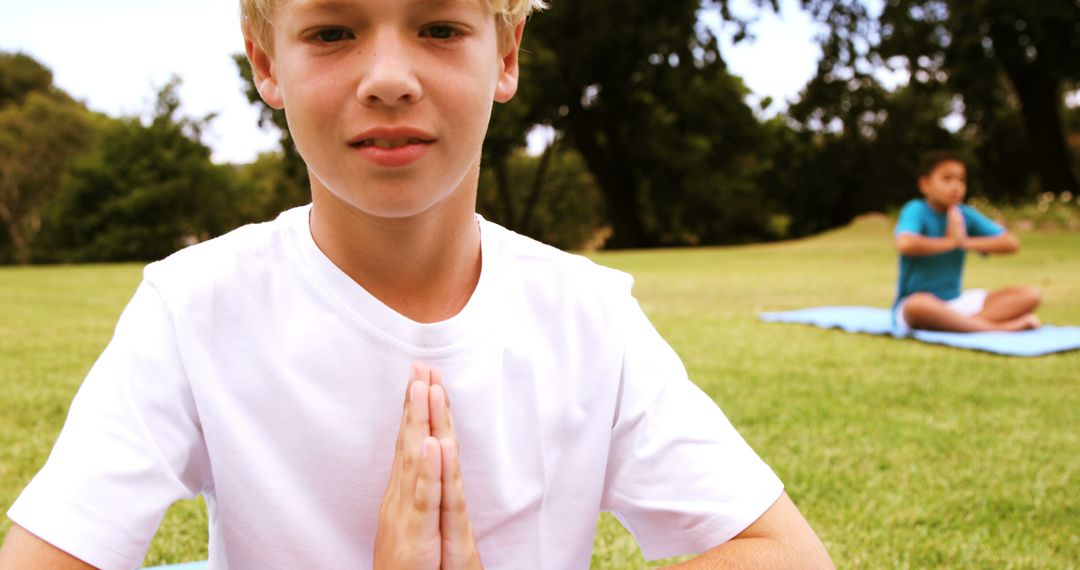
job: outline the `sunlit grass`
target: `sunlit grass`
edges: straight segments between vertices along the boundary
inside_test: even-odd
[[[696,382],[715,399],[747,439],[783,479],[790,494],[818,532],[841,567],[1021,567],[1064,568],[1080,561],[1080,402],[1080,352],[1030,359],[1010,358],[895,340],[756,321],[756,312],[830,304],[889,305],[896,273],[887,220],[871,219],[842,230],[800,242],[731,248],[597,254],[598,261],[631,272],[636,278],[635,292],[657,327],[682,356]],[[139,281],[139,266],[0,269],[0,509],[6,509],[47,457],[77,386],[109,338],[118,315]],[[1045,288],[1044,321],[1080,325],[1080,233],[1024,234],[1025,249],[1019,256],[969,260],[968,285],[991,287],[1027,281]],[[152,545],[146,564],[188,561],[206,557],[206,515],[200,502],[190,501],[171,509]],[[597,529],[594,568],[647,568],[631,538],[612,517],[603,516]],[[0,534],[6,533],[9,521],[1,519]]]

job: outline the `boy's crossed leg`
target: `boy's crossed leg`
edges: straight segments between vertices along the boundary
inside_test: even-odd
[[[981,310],[973,315],[968,315],[953,309],[948,303],[929,293],[914,293],[903,302],[902,309],[904,320],[913,329],[960,332],[1007,331],[1029,330],[1041,326],[1041,322],[1033,313],[1041,301],[1041,294],[1035,286],[1019,286],[997,290],[988,294]]]
[[[1036,286],[1016,286],[992,291],[987,297],[983,309],[976,316],[995,322],[1005,322],[1033,314],[1041,302],[1041,292]]]

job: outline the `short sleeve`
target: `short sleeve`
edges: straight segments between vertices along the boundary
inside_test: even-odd
[[[138,568],[167,508],[176,500],[194,497],[208,486],[209,465],[193,399],[179,355],[172,321],[155,288],[143,282],[123,312],[111,342],[90,371],[72,403],[64,427],[46,463],[7,513],[14,522],[56,547],[96,567],[107,570]]]
[[[1005,232],[1005,228],[992,220],[974,208],[964,205],[962,208],[966,224],[966,229],[969,236],[980,237],[988,237],[1000,235]]]
[[[898,235],[902,233],[908,233],[920,235],[924,234],[922,226],[922,205],[916,200],[910,202],[901,210],[895,230],[894,235]]]
[[[652,559],[702,552],[726,542],[753,523],[779,498],[784,486],[737,432],[714,402],[689,380],[680,359],[655,330],[635,302],[627,330],[629,337],[624,358],[621,389],[614,425],[601,509],[613,512],[636,538],[645,558]]]

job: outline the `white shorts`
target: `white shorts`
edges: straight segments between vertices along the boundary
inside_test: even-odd
[[[989,292],[985,289],[970,289],[962,292],[960,296],[945,302],[950,309],[965,316],[973,316],[981,312],[985,304]],[[898,304],[894,312],[896,326],[899,331],[906,333],[912,330],[904,318],[903,309],[906,298]]]

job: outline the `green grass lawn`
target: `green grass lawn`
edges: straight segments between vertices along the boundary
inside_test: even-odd
[[[904,341],[756,321],[756,312],[831,304],[889,306],[896,272],[887,219],[868,219],[848,228],[799,242],[742,247],[597,254],[596,260],[634,274],[636,294],[658,328],[683,357],[695,381],[718,402],[736,426],[777,473],[841,567],[1070,568],[1080,564],[1080,352],[1029,359],[1010,358]],[[83,375],[107,342],[116,319],[139,280],[139,266],[0,269],[0,509],[6,509],[44,461]],[[986,287],[1031,283],[1044,288],[1044,322],[1080,325],[1080,233],[1021,234],[1025,247],[1020,256],[969,260],[966,285]],[[171,509],[149,552],[147,564],[187,561],[206,557],[206,524],[202,504],[188,501]],[[594,568],[648,568],[632,539],[611,516],[598,522]],[[0,519],[0,537],[11,523]]]

